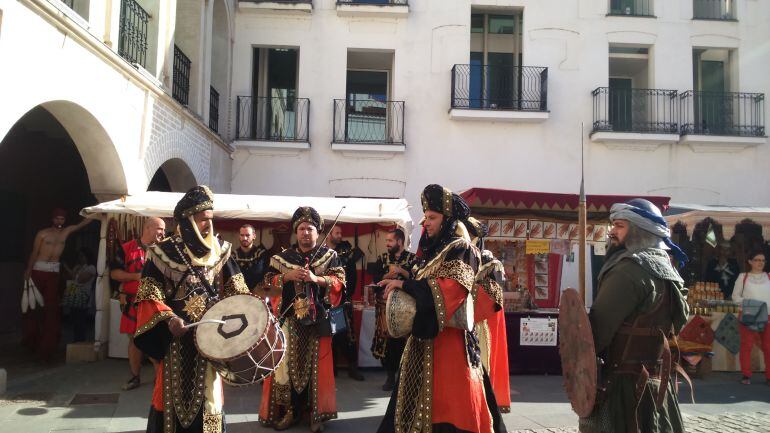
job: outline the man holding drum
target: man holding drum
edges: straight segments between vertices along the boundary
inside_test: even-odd
[[[323,430],[322,422],[337,417],[331,338],[332,329],[328,313],[329,308],[339,306],[345,285],[345,272],[335,251],[319,243],[319,233],[323,231],[323,220],[313,207],[299,207],[292,216],[292,227],[298,242],[292,247],[272,257],[265,278],[266,297],[281,296],[279,316],[286,336],[286,359],[264,383],[259,417],[262,424],[282,431],[299,422],[305,409],[309,411],[311,431],[315,432]]]
[[[213,195],[207,186],[192,187],[175,206],[174,217],[178,224],[175,234],[148,249],[137,295],[137,329],[133,342],[142,352],[159,361],[148,422],[147,432],[223,432],[225,424],[223,406],[222,379],[212,363],[202,357],[197,348],[189,324],[200,320],[206,310],[219,299],[233,295],[250,293],[236,262],[231,256],[231,244],[217,240],[213,227]]]
[[[479,260],[478,249],[472,247],[466,226],[461,222],[469,217],[470,209],[461,197],[438,185],[433,184],[426,187],[421,195],[424,213],[423,232],[419,245],[424,263],[417,271],[415,277],[406,280],[384,279],[379,284],[385,287],[387,302],[389,333],[394,336],[409,335],[401,362],[398,384],[393,393],[384,418],[378,429],[378,433],[407,432],[447,432],[500,433],[506,431],[487,375],[482,367],[477,337],[473,329],[473,293]],[[410,311],[412,317],[391,315],[391,311]],[[400,298],[413,307],[394,304]]]
[[[373,277],[375,282],[387,279],[405,280],[412,277],[412,269],[419,261],[415,254],[405,250],[405,233],[399,228],[395,228],[386,234],[386,243],[387,253],[382,254],[377,260]],[[382,386],[382,391],[392,391],[395,385],[395,377],[406,342],[406,338],[393,338],[388,336],[387,329],[383,329],[384,320],[377,320],[375,334],[372,341],[371,350],[374,357],[380,360],[387,373],[386,383]],[[383,303],[378,302],[376,308],[377,318],[385,314]]]

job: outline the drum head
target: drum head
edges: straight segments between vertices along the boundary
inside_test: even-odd
[[[262,299],[248,294],[232,295],[218,302],[208,309],[201,320],[213,319],[225,320],[227,324],[206,323],[199,325],[196,329],[195,339],[197,347],[203,356],[209,359],[224,361],[242,355],[257,344],[264,335],[268,324],[268,308]]]

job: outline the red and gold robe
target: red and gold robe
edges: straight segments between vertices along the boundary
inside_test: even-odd
[[[500,284],[503,280],[504,273],[502,263],[492,256],[491,252],[484,250],[482,254],[482,264],[476,277],[476,292],[474,298],[474,318],[476,322],[476,330],[480,344],[482,362],[490,378],[498,406],[501,412],[506,413],[510,412],[510,387],[507,339],[503,306],[503,291]]]
[[[211,301],[211,295],[195,274],[189,271],[188,262],[179,254],[183,247],[180,238],[175,236],[149,248],[136,299],[137,305],[137,328],[134,339],[136,346],[150,357],[158,360],[147,433],[182,433],[223,432],[225,423],[224,419],[222,379],[212,364],[200,355],[195,345],[193,332],[188,332],[180,337],[173,337],[167,325],[167,320],[173,317],[180,317],[188,323],[198,321]],[[221,298],[236,294],[246,294],[250,293],[235,261],[230,257],[231,245],[225,241],[221,246],[221,254],[213,266],[196,267],[197,272],[208,280],[209,285]]]
[[[331,341],[331,328],[326,312],[340,304],[345,283],[345,272],[334,250],[321,246],[317,254],[315,249],[304,253],[294,247],[272,257],[265,278],[265,289],[280,289],[282,294],[278,309],[284,332],[287,338],[286,349],[282,363],[264,382],[259,416],[262,425],[273,426],[281,420],[291,407],[294,417],[300,417],[303,410],[309,406],[311,422],[322,422],[337,417],[335,387]],[[302,269],[314,254],[313,262],[309,266],[314,274],[324,279],[327,287],[284,281],[284,274],[293,269]],[[304,323],[295,313],[293,301],[298,294],[312,292],[317,317],[313,324]]]
[[[399,381],[377,433],[448,432],[492,433],[505,431],[489,380],[482,367],[475,335],[471,329],[463,329],[461,317],[467,317],[467,308],[472,309],[472,294],[477,269],[478,251],[462,238],[454,238],[416,273],[416,278],[405,281],[401,290],[415,298],[417,309],[412,330],[401,361]]]

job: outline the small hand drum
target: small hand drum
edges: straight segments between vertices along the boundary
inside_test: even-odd
[[[202,356],[210,361],[226,383],[237,386],[250,385],[261,381],[276,369],[284,357],[286,339],[276,319],[269,310],[264,300],[249,294],[241,294],[228,297],[214,304],[206,311],[201,320],[220,320],[226,323],[203,323],[195,329],[195,344]]]

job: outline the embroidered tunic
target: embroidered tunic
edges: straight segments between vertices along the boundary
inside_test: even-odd
[[[466,304],[470,298],[478,268],[478,251],[462,238],[455,238],[416,272],[416,278],[405,281],[402,290],[416,299],[417,311],[401,362],[399,382],[392,396],[385,416],[377,433],[450,432],[454,433],[467,432],[480,433],[501,432],[505,430],[489,380],[481,365],[474,333],[450,325],[456,321],[455,315],[464,315],[464,308],[474,308]]]
[[[156,371],[156,377],[147,429],[148,433],[211,432],[218,433],[224,431],[224,423],[222,380],[212,364],[200,355],[195,345],[193,332],[188,332],[180,337],[173,337],[167,325],[167,320],[177,315],[188,323],[199,321],[206,308],[217,300],[235,294],[250,293],[235,261],[231,256],[231,245],[225,241],[221,245],[221,255],[213,266],[191,268],[189,258],[184,255],[184,244],[179,236],[173,236],[149,248],[137,295],[137,329],[134,340],[137,347],[149,356],[160,361]],[[206,283],[202,282],[199,276],[205,279]]]
[[[297,418],[306,406],[310,409],[311,421],[318,422],[337,418],[333,362],[331,347],[331,326],[327,313],[328,309],[339,305],[345,285],[345,272],[334,250],[321,246],[316,254],[315,249],[304,253],[295,247],[273,256],[264,280],[266,288],[282,288],[282,296],[279,304],[278,315],[287,338],[285,359],[272,375],[264,381],[259,418],[264,425],[272,426],[279,422],[290,408]],[[312,257],[309,270],[326,281],[326,287],[303,282],[285,281],[285,274],[291,270],[304,268]],[[306,299],[298,304],[294,302],[302,297]]]

